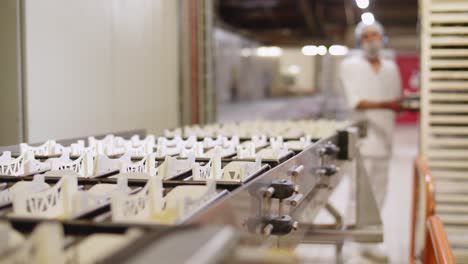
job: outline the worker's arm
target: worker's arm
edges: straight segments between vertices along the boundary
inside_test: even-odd
[[[357,104],[355,108],[357,110],[363,110],[380,109],[384,109],[391,110],[397,112],[401,111],[402,109],[401,104],[399,100],[381,101],[374,101],[362,100],[357,103]]]
[[[399,112],[403,110],[401,102],[399,99],[390,100],[382,101],[371,101],[362,99],[357,102],[354,108],[358,110],[385,109],[394,111],[395,112]],[[392,72],[392,79],[393,83],[390,83],[389,86],[393,92],[391,98],[397,98],[401,96],[401,80],[397,65],[393,62],[390,62],[390,66],[392,69],[391,74]]]
[[[347,102],[350,108],[355,110],[362,111],[376,109],[386,109],[391,110],[397,112],[401,111],[401,105],[399,100],[378,101],[370,100],[366,100],[365,97],[366,91],[365,87],[362,87],[361,77],[361,67],[357,67],[359,64],[356,66],[356,62],[352,60],[345,60],[340,66],[340,77],[344,90],[346,96]],[[399,75],[394,76],[399,80]],[[396,94],[393,98],[397,98]],[[398,92],[400,91],[398,88]]]

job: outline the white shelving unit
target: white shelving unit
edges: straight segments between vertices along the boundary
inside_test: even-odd
[[[466,213],[468,209],[465,198],[468,193],[468,1],[444,0],[420,0],[421,34],[421,65],[422,87],[421,136],[421,153],[427,161],[435,179],[435,198],[437,203],[436,212],[441,218],[447,228],[450,242],[453,248],[457,263],[466,263],[468,258],[468,217]]]

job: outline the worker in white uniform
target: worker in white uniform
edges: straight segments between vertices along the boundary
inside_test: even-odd
[[[392,139],[396,113],[402,109],[399,101],[401,83],[398,68],[394,62],[382,57],[382,51],[384,43],[384,29],[377,21],[369,25],[362,22],[355,28],[355,35],[362,52],[351,55],[342,62],[340,69],[340,77],[349,106],[355,114],[363,116],[368,122],[367,138],[362,141],[361,152],[377,204],[381,212],[384,204],[388,183],[389,163],[392,153]]]

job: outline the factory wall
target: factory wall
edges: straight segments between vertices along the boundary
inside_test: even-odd
[[[24,66],[24,77],[26,96],[26,139],[30,142],[42,141],[50,138],[59,139],[116,131],[145,128],[150,132],[156,132],[164,128],[177,126],[179,122],[178,117],[178,28],[177,1],[157,0],[112,0],[106,1],[84,0],[25,0],[24,5]]]
[[[215,77],[215,85],[217,93],[217,99],[220,104],[227,102],[242,100],[256,100],[270,97],[281,96],[285,96],[293,94],[310,94],[316,91],[317,87],[316,65],[316,61],[322,59],[317,57],[303,56],[300,47],[282,48],[282,56],[259,56],[256,52],[262,45],[236,32],[232,32],[223,28],[218,27],[214,31],[213,37],[214,41]],[[299,67],[299,72],[295,73],[290,70],[291,65]]]
[[[214,45],[215,73],[215,86],[217,94],[218,103],[222,103],[237,100],[250,100],[263,98],[271,94],[279,83],[279,63],[278,58],[262,57],[255,56],[255,51],[259,44],[240,35],[221,28],[215,28],[213,36]]]
[[[21,109],[21,94],[20,90],[19,59],[18,55],[20,51],[19,48],[19,30],[17,21],[19,8],[16,0],[1,0],[0,3],[0,89],[1,93],[0,100],[0,112],[2,116],[0,123],[0,146],[11,145],[19,142],[21,137],[21,124],[22,120]]]
[[[316,56],[304,56],[302,53],[300,48],[284,48],[282,56],[280,58],[280,64],[282,76],[294,81],[290,85],[286,82],[280,86],[285,92],[296,93],[312,93],[316,89],[315,84],[315,64]]]

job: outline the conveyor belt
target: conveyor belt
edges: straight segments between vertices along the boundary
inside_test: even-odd
[[[351,141],[354,135],[345,129],[339,133],[335,133],[314,142],[302,151],[291,152],[282,158],[263,162],[262,168],[241,182],[217,180],[216,195],[205,201],[173,224],[162,224],[150,221],[140,222],[129,221],[117,223],[113,222],[110,215],[111,206],[109,202],[72,218],[47,220],[60,223],[68,235],[83,235],[97,233],[122,233],[131,228],[136,228],[151,233],[172,230],[179,227],[205,225],[212,226],[216,225],[229,226],[240,233],[243,241],[251,245],[269,243],[279,244],[283,246],[293,246],[300,242],[309,229],[302,226],[298,222],[305,219],[311,223],[321,209],[325,207],[329,197],[342,178],[344,172],[339,169],[346,161],[353,158],[354,146]],[[45,220],[41,218],[14,217],[10,215],[12,208],[7,206],[0,209],[2,219],[9,222],[21,232],[28,233]],[[166,193],[179,186],[205,186],[206,182],[192,179],[191,172],[181,174],[174,178],[161,181]],[[85,190],[98,184],[115,184],[119,181],[111,177],[119,172],[111,172],[97,177],[87,178],[77,177],[77,184]],[[0,176],[0,183],[4,182],[10,186],[17,182],[31,181],[33,176]],[[137,192],[146,185],[147,179],[129,179],[127,183],[132,192]],[[45,176],[45,182],[51,185],[56,184],[62,177]],[[136,254],[136,251],[123,251],[119,253],[122,259],[127,259],[128,255]],[[235,160],[235,157],[222,159],[223,166]],[[207,163],[210,159],[197,159],[202,164]],[[155,238],[160,237],[156,233]]]

